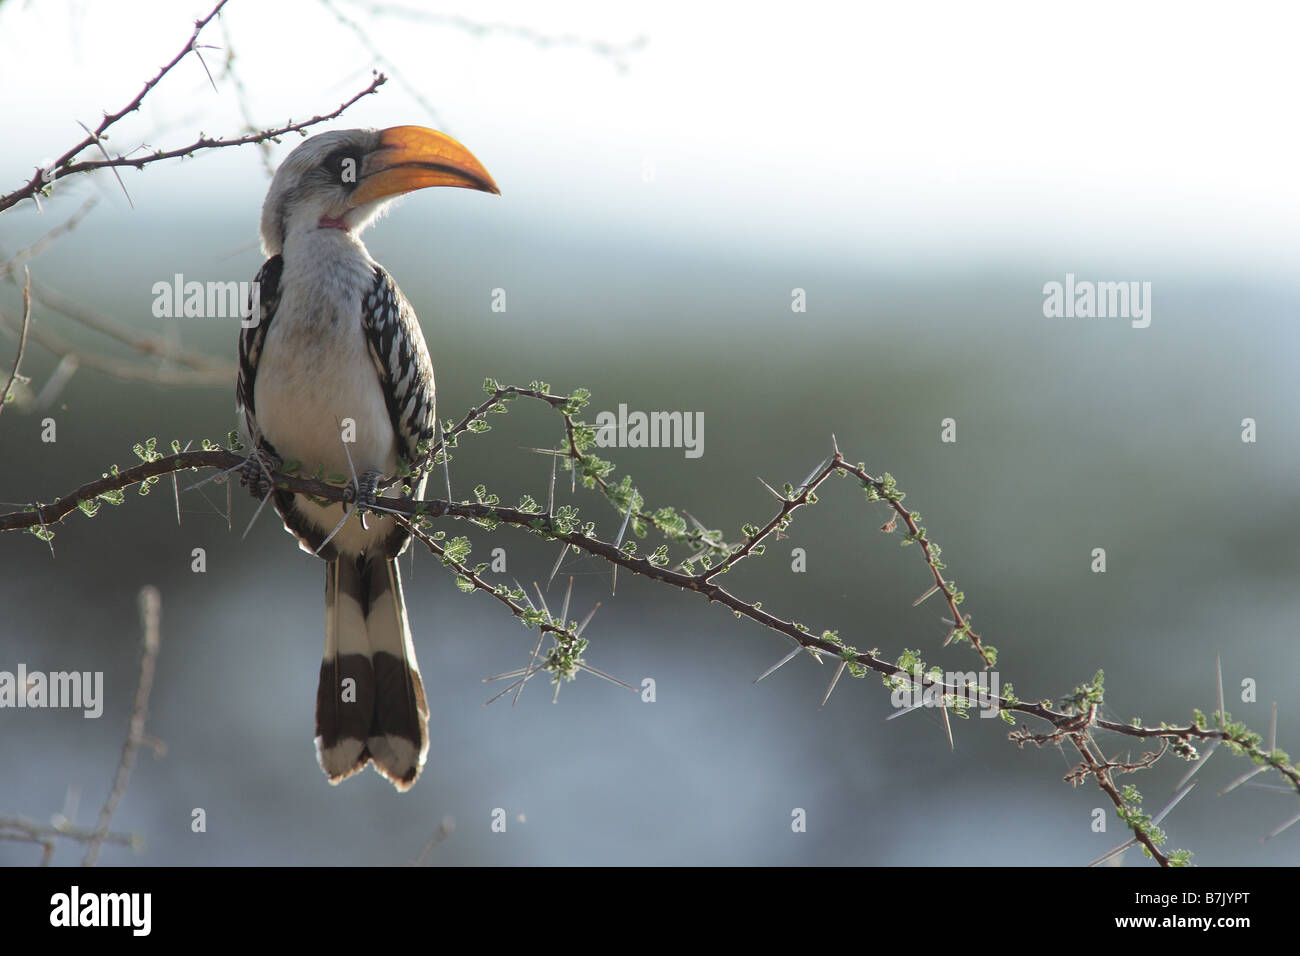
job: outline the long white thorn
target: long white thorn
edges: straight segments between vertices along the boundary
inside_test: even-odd
[[[447,498],[448,502],[452,503],[452,492],[449,468],[449,451],[447,441],[447,434],[440,421],[439,426],[442,442],[442,450]]]
[[[1219,726],[1220,730],[1225,729],[1225,712],[1222,669],[1220,652],[1216,651],[1216,664],[1218,695],[1218,704]]]
[[[614,545],[616,549],[620,548],[630,520],[630,516],[634,502],[633,498],[629,496],[629,503],[618,535]]]
[[[621,545],[629,523],[631,513],[634,503],[634,498],[629,495],[629,503],[616,541],[614,545],[616,549],[621,549]],[[611,584],[611,595],[616,594],[616,589],[618,565],[613,563],[612,567]]]
[[[338,532],[343,526],[355,510],[355,505],[350,508],[346,508],[342,518],[331,532],[321,543],[315,550],[313,554],[319,555],[320,552]]]
[[[503,679],[514,678],[518,677],[528,672],[528,668],[522,668],[481,679],[484,682],[491,682]]]
[[[1252,779],[1259,774],[1271,768],[1267,765],[1260,765],[1240,776],[1231,782],[1223,789],[1218,792],[1217,796],[1223,796]]]
[[[915,600],[912,604],[913,607],[917,607],[935,593],[940,590],[940,586],[935,584]]]
[[[342,428],[341,423],[336,418],[336,426],[339,430],[341,443],[352,475],[353,486],[359,499],[360,493],[360,487],[359,478],[352,457],[348,448],[348,442],[342,439]],[[360,518],[361,525],[364,530],[369,530],[367,525],[365,513],[363,511]]]
[[[187,492],[196,490],[214,481],[216,481],[245,466],[243,462],[224,470],[216,473],[189,486],[184,490]]]
[[[558,457],[552,457],[552,467],[549,486],[547,515],[549,520],[553,518],[554,512],[555,491],[558,462]]]
[[[343,439],[341,422],[336,419],[336,426],[339,430],[341,444],[351,472],[354,486],[359,490],[359,479],[352,457],[348,448],[348,442]]]
[[[689,518],[695,527],[696,531],[702,534],[706,534],[709,530],[697,519],[689,512],[683,509],[683,513]]]
[[[886,720],[892,720],[912,712],[925,706],[924,702],[920,702],[897,710],[886,718]]]
[[[1271,768],[1269,764],[1263,764],[1256,767],[1235,779],[1231,783],[1217,794],[1222,796],[1252,779],[1257,775]],[[1277,711],[1277,703],[1273,700],[1271,710],[1271,718],[1268,750],[1271,753],[1276,750]]]
[[[246,538],[275,489],[274,485],[267,493],[260,502],[242,536],[241,540]]]
[[[565,596],[560,616],[560,622],[562,626],[567,625],[567,616],[573,589],[574,580],[573,576],[570,576],[569,583]]]
[[[483,706],[488,706],[507,694],[517,686],[522,687],[522,684],[527,680],[529,675],[525,675],[485,702]]]
[[[1287,829],[1300,821],[1300,814],[1298,814],[1271,832],[1260,841],[1264,842],[1277,836]]]
[[[56,557],[51,533],[50,533],[41,513],[39,504],[35,510],[45,536],[45,540],[51,553],[52,558]]]
[[[787,500],[785,496],[777,491],[760,476],[756,476],[758,481],[778,500],[784,502]]]
[[[796,498],[803,493],[813,478],[831,459],[829,457],[822,460],[806,477],[802,483],[798,486],[795,496]]]
[[[531,609],[536,610],[536,607],[528,596],[527,591],[521,586],[516,578],[512,579],[517,589],[523,592],[524,598],[528,603]]]
[[[847,661],[842,659],[833,677],[819,707],[819,710],[824,708],[837,684],[840,677],[847,665]]]
[[[639,692],[638,688],[632,686],[621,680],[592,667],[586,664],[579,664],[578,667],[581,670],[625,688],[635,693]]]
[[[526,682],[541,667],[537,666],[540,650],[546,631],[539,628],[538,638],[527,665],[522,673],[521,679],[517,683],[517,688],[515,696],[512,702],[512,707],[516,706]]]
[[[1118,847],[1099,858],[1087,864],[1088,868],[1096,867],[1108,861],[1131,847],[1135,846],[1139,842],[1135,839],[1131,839]]]
[[[754,681],[755,685],[774,673],[798,655],[805,647],[801,644],[797,644],[792,650],[775,664],[770,667],[755,679]]]
[[[569,547],[568,543],[563,543],[561,550],[556,560],[548,579],[548,589],[560,567],[564,557]]]
[[[601,605],[598,601],[595,606],[588,613],[575,632],[575,633],[579,638]]]
[[[1177,792],[1168,803],[1152,820],[1152,825],[1159,825],[1164,819],[1183,799],[1192,790],[1196,784],[1191,783]]]
[[[176,471],[171,473],[171,481],[173,488],[176,510],[176,515],[178,526],[181,526],[181,509],[179,496],[180,492],[178,479]],[[188,451],[192,443],[191,439],[182,450],[183,453]]]
[[[549,619],[554,623],[554,617],[551,613],[547,604],[545,601],[544,596],[539,584],[535,580],[534,586],[538,594],[542,609]]]

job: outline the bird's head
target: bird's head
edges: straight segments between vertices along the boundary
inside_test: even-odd
[[[456,186],[500,194],[497,186],[482,164],[461,144],[445,134],[420,126],[399,126],[386,129],[358,129],[326,132],[310,137],[294,149],[277,170],[265,200],[261,220],[262,243],[268,255],[280,254],[288,235],[304,229],[333,228],[359,233],[391,200],[410,191],[431,186]]]

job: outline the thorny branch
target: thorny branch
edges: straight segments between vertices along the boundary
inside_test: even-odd
[[[36,202],[49,193],[55,182],[79,174],[124,167],[140,169],[157,162],[190,156],[200,151],[256,144],[263,147],[290,133],[303,133],[310,128],[334,119],[388,81],[384,74],[376,72],[369,85],[328,113],[266,129],[250,128],[244,135],[217,139],[200,134],[192,143],[175,148],[111,155],[106,145],[113,127],[126,116],[138,110],[148,95],[191,52],[202,61],[197,40],[202,31],[221,11],[229,0],[219,0],[207,15],[196,21],[187,43],[122,108],[104,115],[94,130],[83,124],[87,135],[46,167],[36,169],[31,181],[0,197],[0,213],[30,197]],[[93,368],[119,378],[168,385],[216,385],[229,383],[234,372],[231,364],[132,329],[79,306],[52,290],[32,286],[25,282],[23,322],[18,328],[0,313],[0,326],[18,335],[19,347],[14,376],[0,397],[0,406],[17,379],[17,365],[27,342],[31,299],[145,354],[184,366],[179,369],[148,367],[81,350],[55,332],[41,328],[31,330],[32,339],[62,359],[52,384],[62,385],[78,366]],[[59,236],[75,228],[95,204],[93,199],[62,224],[0,264],[0,274],[18,285],[18,267],[38,255]],[[234,79],[246,119],[248,111],[237,75]],[[233,75],[233,53],[226,61],[226,75]],[[92,159],[78,158],[92,148],[98,154]]]
[[[221,10],[229,0],[220,0],[210,12],[195,23],[194,31],[185,45],[152,79],[148,80],[130,102],[115,112],[105,114],[94,130],[87,130],[87,135],[46,167],[37,169],[29,182],[0,197],[0,213],[25,199],[46,195],[53,182],[78,174],[100,169],[141,168],[156,162],[190,156],[197,151],[264,143],[294,132],[299,132],[336,118],[362,98],[373,93],[388,80],[382,73],[376,73],[370,84],[331,112],[297,122],[290,121],[279,127],[252,132],[242,136],[227,138],[212,138],[201,135],[193,142],[177,148],[148,152],[135,156],[109,155],[104,145],[111,127],[129,114],[137,110],[147,95],[190,53],[196,51],[196,42],[201,32]],[[102,158],[77,161],[77,157],[93,147],[99,151]]]
[[[230,364],[139,332],[79,306],[53,290],[35,286],[24,273],[22,318],[16,330],[1,313],[0,326],[16,334],[18,344],[11,372],[0,394],[0,414],[16,383],[28,381],[20,372],[29,336],[62,359],[47,391],[55,392],[78,367],[83,365],[120,378],[168,385],[227,384],[234,372]],[[122,108],[104,114],[94,129],[80,123],[87,135],[48,165],[36,168],[29,182],[0,197],[0,213],[30,198],[39,206],[58,180],[109,168],[126,191],[118,170],[123,167],[141,169],[153,163],[192,156],[201,151],[257,144],[270,174],[269,143],[334,119],[387,82],[385,74],[376,71],[370,84],[331,112],[261,130],[253,123],[244,85],[235,70],[233,46],[223,20],[222,27],[227,47],[222,78],[232,82],[246,124],[242,135],[222,139],[200,135],[187,145],[150,151],[145,146],[112,155],[107,145],[113,126],[140,108],[147,96],[192,52],[216,89],[216,83],[200,51],[199,35],[223,10],[229,0],[220,0],[195,23],[188,41]],[[0,840],[30,843],[43,847],[42,864],[50,864],[59,839],[87,844],[84,865],[93,865],[103,844],[136,845],[136,837],[109,831],[113,814],[124,793],[138,747],[147,741],[144,725],[158,647],[158,597],[155,589],[147,588],[140,594],[145,644],[131,724],[112,788],[93,831],[59,820],[49,827],[17,818],[0,818]],[[614,680],[581,661],[581,633],[591,615],[578,626],[554,623],[543,599],[543,621],[527,596],[487,585],[477,569],[464,565],[421,526],[411,529],[472,590],[488,591],[528,624],[537,623],[540,634],[553,633],[559,650],[539,659],[536,651],[513,688],[545,669],[571,679],[579,670]],[[80,350],[54,332],[31,326],[33,300],[142,353],[182,366],[151,368]],[[568,36],[549,36],[528,29],[449,16],[431,19],[478,34],[507,33],[543,46],[583,46],[612,60],[620,71],[626,69],[625,56],[644,47],[644,37],[622,47]],[[18,285],[18,268],[44,251],[55,239],[77,227],[97,202],[92,198],[68,219],[16,254],[0,261],[0,273]],[[114,469],[113,479],[92,484],[99,487],[93,497],[81,497],[82,508],[89,513],[100,500],[112,500],[134,481]],[[406,8],[373,6],[374,14],[424,15]],[[449,433],[452,440],[478,418],[474,413]],[[435,116],[433,106],[398,75],[399,80]],[[52,536],[39,508],[35,519],[42,535]],[[638,521],[659,527],[654,516],[637,512]],[[446,834],[442,827],[421,858]],[[360,36],[382,63],[382,59],[362,30]],[[698,534],[682,539],[702,543],[706,540]],[[98,158],[80,159],[92,148]],[[352,23],[333,7],[345,26]],[[325,495],[338,493],[337,487],[328,486]],[[190,467],[201,467],[200,455]]]
[[[114,113],[106,113],[94,131],[88,130],[85,138],[69,149],[46,169],[37,169],[34,177],[28,184],[0,198],[0,212],[26,198],[33,198],[43,193],[50,183],[71,173],[64,170],[76,156],[93,146],[102,147],[102,141],[111,127],[128,114],[139,109],[144,99],[185,56],[194,50],[194,45],[203,29],[221,10],[229,0],[220,0],[208,14],[196,22],[192,33],[185,45],[153,78],[147,81],[142,88],[128,104]]]
[[[388,80],[382,73],[377,73],[368,86],[343,103],[333,111],[296,122],[290,121],[281,126],[231,138],[213,138],[200,135],[195,141],[187,145],[167,150],[158,150],[134,157],[122,155],[105,159],[71,162],[71,158],[58,160],[46,170],[38,170],[32,181],[0,199],[0,212],[24,199],[42,194],[49,184],[74,174],[109,168],[130,167],[140,169],[155,162],[191,156],[198,151],[257,144],[295,132],[299,132],[336,118],[363,97],[372,94]],[[66,156],[75,157],[79,151],[70,151]]]
[[[1089,774],[1096,780],[1099,788],[1110,798],[1121,818],[1131,809],[1113,782],[1112,771],[1117,766],[1098,759],[1092,752],[1092,742],[1086,734],[1071,734],[1069,739],[1083,758],[1083,770],[1072,771],[1071,777],[1078,779]],[[1169,866],[1169,860],[1159,849],[1156,839],[1144,827],[1132,827],[1135,837],[1161,866]]]
[[[800,623],[782,619],[724,589],[716,580],[746,559],[762,555],[766,539],[787,529],[796,511],[817,502],[817,491],[832,475],[857,478],[869,500],[883,502],[892,511],[881,531],[893,532],[901,520],[909,543],[918,544],[933,584],[913,604],[942,591],[950,616],[945,644],[968,642],[988,669],[996,662],[996,650],[983,642],[959,607],[965,597],[944,574],[937,548],[889,474],[877,478],[842,456],[838,447],[796,487],[787,484],[781,492],[764,483],[781,505],[763,526],[745,525],[742,540],[734,545],[693,519],[694,530],[670,507],[651,512],[629,478],[611,483],[612,466],[589,452],[596,430],[573,417],[586,401],[586,392],[555,396],[542,382],[525,389],[488,382],[489,398],[446,429],[421,463],[389,482],[391,488],[415,473],[448,464],[450,451],[464,435],[489,430],[484,418],[519,396],[539,400],[564,415],[563,448],[539,451],[563,461],[573,480],[600,492],[623,518],[615,541],[597,538],[594,522],[578,523],[576,509],[549,502],[545,512],[529,497],[516,508],[504,507],[480,485],[473,501],[452,499],[448,472],[448,498],[419,501],[386,498],[374,509],[394,516],[454,573],[462,590],[487,592],[540,636],[526,668],[500,677],[517,677],[507,692],[546,670],[558,686],[581,671],[614,680],[583,662],[585,623],[567,621],[568,597],[559,616],[535,606],[522,589],[490,584],[483,576],[487,565],[470,566],[468,541],[432,529],[435,518],[466,520],[489,530],[505,523],[563,543],[563,549],[593,555],[638,575],[700,595],[793,640],[794,648],[769,674],[802,652],[833,655],[841,661],[827,692],[828,699],[845,669],[858,678],[874,670],[893,689],[913,685],[939,693],[945,708],[955,707],[967,688],[947,684],[936,670],[914,669],[918,659],[909,651],[896,663],[845,644],[832,629],[817,635]],[[1164,836],[1141,810],[1135,788],[1116,788],[1113,775],[1149,768],[1170,749],[1189,760],[1197,757],[1194,741],[1222,742],[1266,768],[1273,767],[1300,793],[1300,775],[1284,753],[1227,717],[1221,699],[1214,729],[1199,711],[1189,726],[1122,724],[1100,718],[1101,674],[1059,705],[1020,701],[1009,689],[989,700],[1006,718],[1016,713],[1046,722],[1049,729],[1040,733],[1021,727],[1010,736],[1018,745],[1072,743],[1083,759],[1065,778],[1076,785],[1092,776],[1149,855],[1163,866],[1184,861],[1185,854],[1166,855],[1158,848]],[[200,135],[193,143],[172,149],[111,155],[105,145],[112,127],[140,107],[146,96],[191,52],[201,60],[197,38],[228,2],[221,0],[196,24],[186,45],[120,110],[105,114],[95,129],[21,187],[0,197],[0,213],[29,197],[38,202],[60,178],[102,169],[137,168],[211,149],[267,143],[333,119],[387,82],[383,73],[332,112],[270,129],[256,130],[229,52],[224,77],[234,81],[247,126],[245,135],[220,140]],[[151,442],[137,448],[142,464],[112,471],[53,502],[0,516],[0,531],[27,529],[49,542],[53,526],[78,509],[92,516],[102,503],[121,504],[125,488],[140,484],[142,492],[162,477],[185,469],[218,468],[224,473],[243,465],[243,457],[215,444],[162,456]],[[41,844],[47,863],[59,836],[89,843],[86,864],[93,863],[103,842],[131,842],[107,830],[140,743],[157,645],[157,597],[142,593],[146,639],[138,694],[117,777],[94,832],[0,819],[0,838]],[[0,408],[17,380],[29,331],[32,298],[145,354],[159,354],[180,364],[175,383],[193,384],[196,376],[228,380],[229,365],[155,340],[81,308],[24,281],[24,311],[13,369],[0,398]],[[622,47],[417,11],[395,3],[361,3],[371,14],[412,17],[482,34],[508,33],[539,45],[581,45],[625,68],[624,56],[644,46],[642,37]],[[272,476],[278,486],[326,501],[352,502],[344,476],[301,477],[290,470]],[[1092,736],[1098,730],[1160,742],[1160,748],[1131,763],[1106,760]],[[33,339],[68,359],[129,378],[139,370],[96,355],[77,355],[68,343],[41,329],[31,329]],[[90,205],[0,266],[0,272],[17,284],[17,268],[84,217]],[[644,559],[635,555],[635,539],[652,530],[692,553],[670,569],[666,545]],[[345,26],[353,28],[378,58],[365,33],[332,3],[321,0]],[[550,634],[555,646],[539,657],[543,635]],[[138,373],[158,382],[163,369]],[[77,160],[92,147],[102,158]],[[629,523],[635,538],[622,544]]]
[[[959,608],[965,597],[944,575],[938,549],[890,475],[875,476],[843,457],[838,448],[798,486],[772,492],[782,504],[763,526],[746,525],[740,543],[724,544],[721,532],[702,528],[690,533],[674,510],[640,511],[643,501],[628,477],[616,485],[606,479],[614,467],[590,452],[597,430],[576,417],[589,398],[585,389],[558,396],[542,382],[523,388],[486,381],[487,399],[445,430],[443,442],[431,447],[422,466],[446,465],[448,452],[467,436],[489,430],[487,415],[506,412],[508,403],[521,396],[542,402],[564,417],[565,449],[553,452],[586,487],[600,491],[621,516],[634,509],[643,522],[638,537],[650,529],[693,552],[677,567],[668,567],[667,544],[645,557],[636,556],[634,539],[623,545],[598,537],[594,522],[580,523],[576,507],[543,508],[527,495],[516,507],[504,506],[480,484],[473,500],[383,498],[375,510],[395,516],[455,574],[462,591],[490,593],[525,624],[553,637],[551,650],[514,675],[524,680],[545,669],[557,683],[583,670],[606,677],[583,662],[582,626],[532,605],[523,590],[489,582],[483,577],[487,564],[469,565],[469,542],[434,529],[436,519],[460,519],[490,530],[502,525],[514,526],[654,581],[695,593],[794,641],[793,653],[828,654],[841,662],[831,689],[846,667],[854,678],[877,672],[891,688],[915,685],[941,695],[945,706],[956,706],[969,688],[949,684],[937,669],[915,673],[915,657],[889,661],[875,648],[863,651],[844,643],[832,629],[817,633],[800,623],[780,617],[724,588],[717,580],[742,560],[762,554],[766,538],[787,529],[798,509],[817,503],[817,490],[833,475],[856,478],[869,500],[886,504],[892,515],[882,530],[891,532],[899,521],[906,528],[908,542],[918,544],[934,585],[923,597],[942,590],[952,617],[945,643],[969,643],[988,668],[996,659],[996,650],[980,640]],[[1157,848],[1163,836],[1137,808],[1132,793],[1120,793],[1112,775],[1149,767],[1169,748],[1188,760],[1197,757],[1195,742],[1222,742],[1261,765],[1274,768],[1300,795],[1300,773],[1281,750],[1261,747],[1262,737],[1229,720],[1221,705],[1212,725],[1199,711],[1188,725],[1121,723],[1100,717],[1101,674],[1060,703],[1020,700],[1004,683],[1003,692],[988,699],[1010,723],[1014,713],[1047,723],[1046,733],[1032,733],[1022,725],[1011,740],[1040,746],[1070,740],[1084,760],[1067,778],[1074,784],[1092,776],[1148,853],[1163,866],[1185,860],[1185,854],[1166,855]],[[227,473],[243,465],[243,455],[206,441],[202,449],[161,455],[151,442],[135,446],[141,464],[110,471],[57,500],[0,516],[0,532],[25,529],[48,541],[53,527],[77,509],[92,516],[102,503],[122,504],[124,489],[186,469],[215,468]],[[355,493],[342,476],[301,477],[291,465],[272,477],[278,487],[331,502],[353,502]],[[1161,743],[1160,752],[1129,765],[1097,757],[1092,736],[1097,730]],[[409,467],[389,487],[415,474]]]

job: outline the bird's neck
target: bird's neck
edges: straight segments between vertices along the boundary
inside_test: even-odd
[[[285,240],[282,252],[286,260],[311,259],[326,261],[349,260],[353,259],[370,262],[370,257],[358,234],[341,224],[337,226],[308,225],[290,230]]]

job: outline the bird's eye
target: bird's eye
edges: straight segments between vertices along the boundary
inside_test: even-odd
[[[349,187],[355,186],[359,179],[362,160],[361,151],[353,147],[344,147],[331,152],[322,163],[322,169],[328,177],[331,183],[339,184]]]

